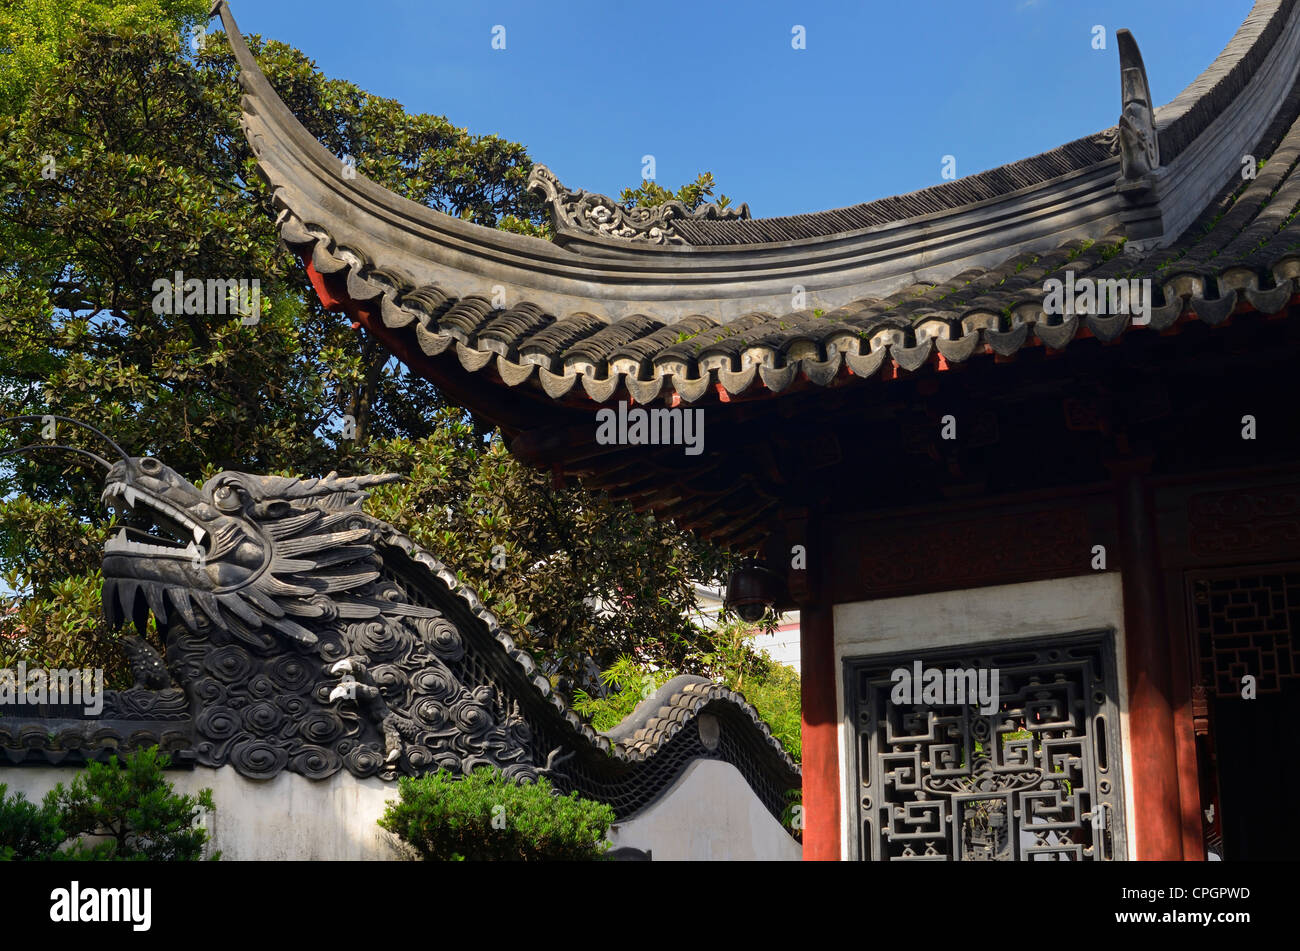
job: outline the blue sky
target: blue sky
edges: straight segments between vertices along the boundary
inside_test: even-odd
[[[1249,0],[871,0],[863,2],[624,2],[617,0],[442,2],[435,0],[230,0],[241,28],[297,45],[329,75],[349,79],[370,92],[398,99],[409,111],[439,113],[477,133],[495,133],[522,143],[567,185],[612,194],[639,181],[643,154],[654,155],[658,182],[673,189],[702,171],[713,171],[723,192],[763,216],[819,210],[912,190],[939,182],[943,155],[955,155],[959,177],[1025,157],[1114,124],[1120,111],[1115,29],[1132,29],[1143,51],[1156,103],[1171,101],[1218,53],[1253,6]],[[1106,50],[1092,49],[1093,26],[1106,26]],[[806,50],[792,49],[793,26],[806,30]],[[495,26],[505,27],[505,50],[492,49]]]

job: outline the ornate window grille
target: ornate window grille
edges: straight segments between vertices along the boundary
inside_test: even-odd
[[[1125,859],[1122,765],[1117,680],[1112,633],[1092,632],[1062,637],[845,660],[845,694],[856,740],[852,766],[858,783],[856,857],[869,860],[998,861],[1031,860],[1095,861]],[[917,659],[927,668],[996,669],[999,673],[999,709],[985,716],[975,703],[959,705],[894,704],[892,670],[911,667]]]
[[[1256,694],[1280,693],[1288,681],[1300,678],[1300,649],[1293,638],[1300,616],[1300,570],[1293,564],[1205,573],[1192,579],[1192,610],[1199,680],[1219,698],[1241,698],[1241,678],[1248,673],[1256,677]]]

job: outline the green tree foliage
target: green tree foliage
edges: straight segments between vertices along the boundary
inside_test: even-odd
[[[367,506],[370,512],[401,527],[448,564],[477,592],[523,646],[569,673],[580,671],[586,656],[600,666],[613,663],[620,654],[637,651],[660,662],[698,671],[712,647],[712,637],[689,617],[696,603],[692,579],[719,576],[726,566],[725,556],[681,531],[576,487],[557,488],[547,474],[524,468],[514,461],[498,437],[484,442],[470,423],[449,408],[437,413],[434,433],[419,440],[397,439],[373,442],[369,462],[376,470],[401,472],[408,481],[378,489]]]
[[[574,695],[574,708],[589,719],[594,729],[604,732],[613,729],[635,710],[637,706],[675,676],[678,672],[670,668],[653,669],[638,663],[632,655],[624,654],[600,673],[600,682],[605,692],[603,696],[578,689]]]
[[[700,174],[694,182],[684,185],[675,192],[663,187],[653,180],[643,180],[636,188],[624,188],[620,195],[620,202],[626,206],[637,206],[653,208],[674,200],[683,202],[689,210],[697,209],[713,196],[716,185],[713,174],[706,172]],[[732,201],[725,195],[721,195],[713,202],[720,208],[727,208]]]
[[[135,455],[156,455],[196,482],[222,468],[285,473],[399,471],[412,481],[378,492],[371,508],[444,558],[542,662],[573,676],[591,655],[602,666],[636,646],[655,663],[698,670],[711,647],[709,635],[691,619],[697,606],[692,583],[715,581],[726,567],[724,555],[669,526],[518,465],[486,426],[448,405],[428,382],[405,372],[374,340],[323,308],[276,234],[273,202],[238,127],[240,90],[228,44],[215,32],[196,52],[189,43],[199,7],[192,3],[8,0],[1,8],[0,69],[18,94],[0,102],[0,416],[60,414],[95,423]],[[0,563],[12,599],[0,609],[0,665],[20,658],[49,667],[105,667],[111,687],[127,683],[124,661],[99,617],[101,542],[115,530],[99,502],[103,474],[54,451],[6,459],[0,474]],[[288,106],[334,154],[353,157],[360,173],[415,201],[484,225],[545,235],[544,207],[524,188],[532,162],[521,145],[469,132],[436,115],[408,115],[399,104],[322,75],[298,50],[253,37],[249,45]],[[238,316],[154,313],[155,284],[179,271],[187,278],[260,280],[261,321],[246,326]],[[105,452],[84,434],[63,426],[57,441]],[[0,433],[8,446],[40,441],[33,427]],[[354,438],[343,438],[343,417],[355,420]],[[713,188],[706,175],[697,199]]]
[[[19,496],[0,506],[0,525],[19,527],[13,533],[0,532],[8,556],[28,566],[5,573],[11,584],[23,574],[42,595],[26,599],[10,598],[0,612],[0,668],[11,668],[19,661],[49,669],[103,666],[113,681],[130,683],[117,642],[117,636],[104,621],[99,591],[102,581],[98,568],[100,533],[99,527],[71,516],[62,503],[37,503]],[[69,574],[69,566],[77,556],[94,565],[86,574]],[[104,663],[82,663],[102,659]]]
[[[205,463],[273,469],[297,459],[310,469],[326,463],[330,446],[317,435],[341,397],[329,375],[327,348],[344,346],[346,326],[303,299],[265,213],[265,196],[248,188],[246,159],[235,146],[238,132],[221,89],[181,55],[176,34],[145,31],[125,34],[79,33],[49,74],[36,77],[22,114],[0,116],[0,241],[7,251],[0,268],[0,410],[6,415],[55,413],[93,421],[138,453],[165,456],[174,467],[198,477]],[[25,627],[29,660],[52,666],[103,666],[120,674],[120,658],[94,650],[108,641],[107,632],[59,624],[95,595],[100,545],[109,527],[98,501],[102,475],[50,452],[20,459],[0,487],[29,501],[6,503],[0,513],[0,543],[9,587],[26,597],[14,627]],[[192,277],[260,277],[263,295],[261,323],[244,327],[237,316],[166,315],[153,312],[154,282],[177,271]],[[84,438],[64,430],[60,441],[84,443]],[[31,428],[9,438],[35,442]]]
[[[61,782],[45,796],[39,808],[20,794],[8,797],[6,787],[0,784],[0,860],[44,860],[57,859],[96,860],[191,861],[201,859],[209,834],[194,823],[204,810],[214,810],[211,789],[201,790],[198,796],[177,795],[163,773],[170,760],[155,747],[128,755],[120,764],[115,756],[106,763],[93,762],[65,788]]]
[[[736,619],[724,625],[717,632],[714,650],[706,657],[706,673],[744,695],[747,701],[757,709],[775,736],[795,761],[801,760],[801,690],[800,679],[794,668],[773,661],[768,654],[753,647],[753,636],[761,631],[770,631],[774,625],[770,620],[766,626],[750,625]]]
[[[795,669],[785,664],[772,663],[767,673],[752,679],[742,691],[748,702],[754,706],[771,729],[772,734],[782,745],[795,761],[801,761],[801,684],[799,676]]]
[[[418,778],[405,777],[399,780],[399,800],[389,802],[379,826],[397,835],[424,859],[446,861],[589,860],[599,858],[608,848],[607,833],[616,816],[608,805],[579,797],[577,793],[558,796],[544,777],[530,783],[518,784],[504,778],[496,768],[482,767],[459,779],[445,770]]]
[[[19,861],[44,860],[56,853],[66,838],[62,830],[60,818],[55,812],[32,803],[22,794],[7,795],[7,785],[0,783],[0,861]]]
[[[0,102],[20,102],[29,91],[35,79],[56,69],[63,52],[75,37],[92,27],[109,30],[125,30],[170,25],[188,35],[203,22],[211,5],[208,0],[4,0],[0,5],[0,58]]]

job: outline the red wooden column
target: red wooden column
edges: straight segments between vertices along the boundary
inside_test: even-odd
[[[1131,786],[1135,802],[1136,830],[1136,858],[1144,860],[1179,860],[1183,859],[1176,739],[1169,642],[1163,595],[1163,583],[1151,493],[1144,477],[1149,468],[1150,459],[1122,459],[1107,463],[1115,477],[1120,554],[1120,566],[1123,590],[1130,732]]]
[[[832,609],[830,605],[821,601],[801,608],[800,621],[802,728],[802,764],[804,820],[803,841],[803,859],[808,860],[838,860],[840,856],[840,810],[838,726]]]
[[[830,601],[829,556],[824,517],[815,509],[784,513],[788,540],[807,544],[807,571],[790,572],[791,591],[800,608],[803,812],[803,859],[808,860],[839,860],[841,835],[838,717],[836,699],[838,673],[834,653],[833,611]]]

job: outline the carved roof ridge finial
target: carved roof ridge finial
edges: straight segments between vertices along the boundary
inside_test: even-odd
[[[1121,175],[1118,184],[1121,191],[1145,191],[1151,187],[1150,175],[1160,166],[1159,134],[1155,122],[1155,111],[1142,55],[1135,39],[1129,30],[1121,29],[1116,32],[1121,71],[1122,112],[1118,124],[1118,135],[1121,157]]]
[[[680,200],[670,200],[656,207],[626,206],[605,195],[566,188],[546,165],[534,164],[527,185],[528,190],[541,194],[548,202],[557,231],[614,237],[662,245],[687,243],[676,231],[671,222],[683,219],[706,220],[748,220],[751,214],[747,203],[737,208],[722,207],[715,203],[707,203],[693,209]]]

